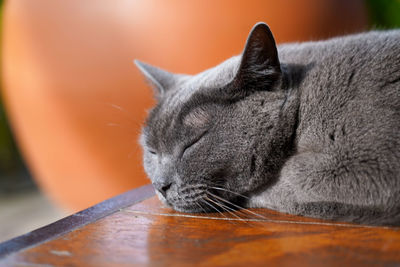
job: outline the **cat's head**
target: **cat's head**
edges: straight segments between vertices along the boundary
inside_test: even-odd
[[[213,207],[220,208],[214,202],[223,203],[221,199],[236,202],[241,195],[248,194],[265,185],[276,170],[282,153],[278,150],[284,146],[282,139],[286,138],[280,122],[282,109],[286,96],[283,88],[282,73],[275,42],[267,25],[259,22],[251,31],[242,55],[230,59],[215,67],[197,75],[180,75],[171,73],[138,61],[135,62],[155,89],[158,103],[150,112],[141,135],[141,142],[144,152],[144,167],[153,184],[160,199],[179,211],[193,212],[212,211]]]

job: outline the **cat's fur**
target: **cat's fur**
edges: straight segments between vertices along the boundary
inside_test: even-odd
[[[142,132],[141,141],[144,151],[144,167],[156,188],[160,199],[177,210],[187,212],[213,211],[223,199],[248,207],[263,207],[289,213],[322,218],[373,224],[400,224],[400,30],[375,31],[323,41],[280,45],[277,49],[271,32],[266,24],[258,23],[251,32],[242,55],[234,57],[211,69],[194,76],[172,74],[136,60],[138,66],[156,89],[158,104],[151,110]]]

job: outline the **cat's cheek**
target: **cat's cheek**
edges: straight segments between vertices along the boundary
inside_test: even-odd
[[[155,161],[152,156],[148,155],[145,155],[143,161],[143,166],[146,173],[148,177],[151,181],[153,181],[152,176],[153,178],[154,171]]]

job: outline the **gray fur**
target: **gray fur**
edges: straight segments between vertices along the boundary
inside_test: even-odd
[[[400,225],[400,30],[376,31],[342,37],[324,41],[282,45],[276,48],[271,32],[265,24],[259,23],[253,28],[242,55],[234,57],[211,69],[194,76],[169,74],[143,63],[137,63],[148,79],[156,84],[158,103],[151,111],[142,132],[141,141],[144,151],[144,168],[158,191],[160,199],[177,210],[187,212],[213,211],[208,201],[210,194],[247,207],[263,207],[293,214],[329,219],[374,224]]]

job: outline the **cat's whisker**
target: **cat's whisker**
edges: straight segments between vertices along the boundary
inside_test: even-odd
[[[235,213],[239,213],[238,212],[244,215],[248,215],[246,213],[242,212],[240,211],[242,210],[236,210],[222,203],[221,202],[214,199],[214,200],[218,202],[217,203],[221,204],[219,206],[229,213],[238,218],[242,220],[244,218],[242,218]],[[213,196],[215,196],[214,194]]]
[[[200,203],[196,202],[194,203],[204,212],[202,213],[207,213],[205,209],[204,209]]]
[[[224,214],[215,207],[210,203],[201,199],[201,201],[210,207],[214,210],[218,212],[217,213],[221,214],[223,217],[227,218]]]
[[[215,199],[212,199],[210,195],[207,195],[207,196],[206,200],[207,198],[210,202],[211,201],[219,206],[224,209],[224,211],[230,212],[229,211],[229,210],[234,212],[237,210],[233,210],[235,209],[229,207],[223,203],[222,203],[219,201]]]
[[[213,205],[211,204],[213,203],[224,210],[226,210],[223,207],[214,201],[213,202],[210,198],[206,197],[204,198],[208,201],[204,201],[202,202],[210,206],[211,207],[224,217],[224,218],[229,219],[226,215]]]
[[[194,185],[185,185],[187,186],[182,185],[180,189],[180,192],[183,192],[188,190],[199,189],[205,189],[207,188],[206,184],[198,184]]]
[[[222,191],[225,191],[239,196],[247,199],[251,199],[250,198],[242,194],[229,190],[228,189],[219,187],[211,186],[210,188]]]
[[[239,209],[247,212],[258,217],[265,219],[268,219],[263,216],[254,212],[250,211],[250,210],[233,203],[232,202],[225,199],[209,192],[207,193],[211,194],[214,197],[222,201]]]
[[[132,120],[130,121],[135,122],[132,118],[128,117],[132,115],[127,111],[127,110],[120,106],[112,103],[104,103],[107,105],[117,110],[122,112],[123,113],[128,116],[127,119]]]
[[[120,124],[112,123],[107,123],[107,126],[113,127],[111,126],[121,127],[121,125]]]
[[[127,110],[124,110],[121,106],[111,103],[105,103],[108,105],[112,107],[121,111],[127,112],[125,111]]]
[[[131,117],[133,115],[127,111],[127,110],[120,106],[115,104],[109,103],[105,103],[105,105],[107,105],[121,112],[121,114],[124,114],[123,118],[128,120],[134,127],[139,128],[141,127],[141,123],[139,121],[135,120]]]
[[[222,208],[224,212],[229,212],[229,209],[228,211],[227,206],[222,203],[219,202],[208,197],[204,198],[211,202],[218,206],[218,207]]]
[[[243,219],[231,212],[227,209],[226,205],[223,204],[218,202],[214,201],[211,199],[207,197],[206,196],[207,201],[209,201],[213,203],[223,210],[225,212],[227,212],[238,219],[239,220],[245,222]],[[223,212],[219,212],[227,219],[231,219],[229,217],[225,216]],[[228,220],[230,223],[237,224],[233,221],[235,220]]]
[[[132,134],[136,134],[134,130],[130,127],[126,125],[110,122],[106,124],[106,126],[111,127],[117,127],[128,131],[128,133]]]
[[[229,211],[231,210],[234,211],[234,210],[228,207],[222,203],[211,199],[212,198],[207,197],[207,200],[212,202],[218,206],[226,212],[227,212],[238,219],[239,220],[246,223],[246,221],[242,218],[233,212]]]
[[[243,211],[245,209],[236,209],[229,207],[229,209],[233,211],[237,214],[240,214],[243,218],[248,219],[249,217],[249,213],[247,213]]]
[[[204,203],[210,207],[215,210],[223,216],[224,218],[228,219],[230,219],[226,216],[216,208],[210,203],[208,203],[208,202],[201,199],[201,202]],[[228,222],[234,224],[231,220],[228,220]]]

